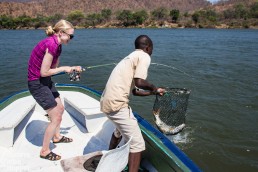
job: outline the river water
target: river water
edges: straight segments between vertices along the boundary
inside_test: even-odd
[[[127,55],[134,50],[134,39],[141,34],[146,34],[153,40],[154,48],[152,59],[152,63],[160,63],[171,67],[159,65],[151,65],[149,69],[148,81],[158,86],[191,89],[186,119],[186,128],[179,134],[173,137],[167,136],[172,140],[204,171],[232,171],[236,172],[245,171],[258,171],[258,30],[227,30],[205,29],[84,29],[75,31],[75,37],[68,45],[64,46],[61,58],[61,65],[73,65],[90,66],[118,62]],[[0,30],[0,62],[0,95],[1,99],[13,93],[27,88],[27,62],[32,49],[39,41],[45,37],[43,30]],[[87,70],[82,75],[79,84],[87,86],[99,91],[103,91],[106,82],[114,66],[106,66]],[[132,97],[130,104],[135,111],[153,124],[152,107],[155,99],[154,95],[147,97]],[[56,83],[70,83],[68,75],[62,75],[52,78]]]

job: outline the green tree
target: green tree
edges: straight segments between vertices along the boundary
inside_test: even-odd
[[[98,13],[92,13],[94,14],[89,14],[87,17],[87,21],[89,22],[91,26],[95,27],[96,25],[101,23],[103,20],[102,15]]]
[[[33,20],[31,17],[25,15],[21,15],[23,16],[20,16],[16,18],[16,22],[17,26],[22,27],[32,27],[33,25],[32,26]]]
[[[188,12],[186,12],[182,15],[185,17],[189,17],[190,16]]]
[[[140,10],[142,11],[138,11],[134,13],[133,14],[133,19],[136,25],[140,24],[140,25],[144,23],[148,18],[148,13],[144,10]]]
[[[247,10],[243,4],[238,4],[234,6],[235,18],[243,18],[241,19],[245,18],[245,19],[249,17],[248,11]]]
[[[192,19],[196,25],[199,21],[200,15],[200,13],[199,12],[195,12],[192,16]]]
[[[235,15],[233,10],[232,9],[228,9],[224,11],[223,12],[223,17],[226,19],[231,19],[235,18]]]
[[[56,23],[63,18],[63,15],[59,14],[54,14],[56,15],[50,16],[47,18],[46,17],[46,21],[52,23]]]
[[[213,10],[208,10],[204,13],[206,14],[202,17],[206,17],[209,21],[214,22],[218,21],[217,20],[217,13]]]
[[[119,12],[116,18],[122,22],[124,26],[128,26],[132,24],[133,17],[133,13],[129,10],[124,10],[120,12]]]
[[[167,18],[168,14],[168,12],[166,8],[161,7],[161,8],[156,9],[151,12],[152,17],[156,20],[163,20]]]
[[[33,24],[35,29],[39,28],[40,27],[45,27],[48,25],[46,23],[48,18],[41,15],[36,16],[38,17],[32,19]]]
[[[172,20],[172,22],[177,23],[177,21],[180,15],[180,11],[176,9],[174,9],[170,11],[170,16]]]
[[[17,27],[14,27],[14,22],[12,18],[7,16],[8,15],[4,15],[0,16],[0,27],[3,29],[13,29]]]
[[[78,10],[76,10],[71,12],[70,12],[67,17],[67,20],[72,22],[75,26],[76,25],[80,24],[85,17],[83,12]]]
[[[250,11],[251,17],[256,18],[258,18],[258,2],[255,2],[255,3],[251,5],[251,7]]]
[[[111,18],[112,12],[110,9],[103,9],[101,12],[101,14],[104,20],[109,20]]]

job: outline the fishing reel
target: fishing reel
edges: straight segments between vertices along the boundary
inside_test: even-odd
[[[75,70],[74,70],[69,74],[70,80],[71,81],[80,81],[80,72],[78,72]]]
[[[82,73],[75,70],[74,70],[69,74],[70,80],[71,81],[80,81],[80,74]],[[85,71],[87,69],[83,68],[82,67],[82,71]]]

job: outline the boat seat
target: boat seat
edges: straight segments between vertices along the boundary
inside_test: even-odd
[[[109,171],[116,172],[121,172],[126,166],[128,162],[130,144],[132,137],[131,137],[127,143],[118,148],[107,151],[98,151],[81,156],[77,156],[72,158],[61,160],[61,165],[64,171],[65,172],[71,172],[86,171],[105,172]],[[99,162],[98,164],[93,161],[95,161],[99,159],[100,158]],[[94,168],[95,164],[97,164],[98,165]],[[92,169],[87,169],[87,167],[89,167]]]
[[[23,129],[30,117],[32,113],[30,113],[33,108],[35,107],[36,103],[34,99],[30,96],[29,96],[22,98],[15,101],[10,104],[1,111],[0,112],[0,141],[0,146],[7,147],[12,147],[15,141],[18,137],[20,133]]]
[[[100,111],[100,105],[99,101],[95,100],[95,99],[84,94],[79,92],[73,94],[73,96],[65,95],[64,96],[64,105],[67,112],[72,115],[84,126],[85,126],[88,132],[96,132],[101,129],[102,124],[104,124],[108,119],[104,113]],[[80,100],[85,100],[83,101]]]

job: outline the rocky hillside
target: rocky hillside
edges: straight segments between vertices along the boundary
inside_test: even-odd
[[[246,6],[248,6],[258,1],[256,0],[220,0],[219,2],[213,5],[213,7],[216,11],[220,12],[231,8],[235,5],[238,4],[242,4]]]
[[[257,1],[255,0],[220,0],[220,2],[219,0],[217,4],[219,5],[220,3],[220,5],[223,4],[231,4],[240,3],[249,4]]]
[[[145,9],[146,11],[150,11],[156,9],[160,7],[164,7],[168,9],[178,9],[182,12],[187,11],[192,11],[207,7],[211,5],[211,3],[205,0],[43,0],[24,2],[26,0],[20,0],[20,2],[0,2],[0,15],[5,15],[15,17],[25,15],[32,17],[36,17],[37,15],[50,16],[56,14],[66,15],[75,10],[80,10],[86,14],[93,13],[97,13],[104,9],[110,9],[114,12],[126,9],[134,11]]]

